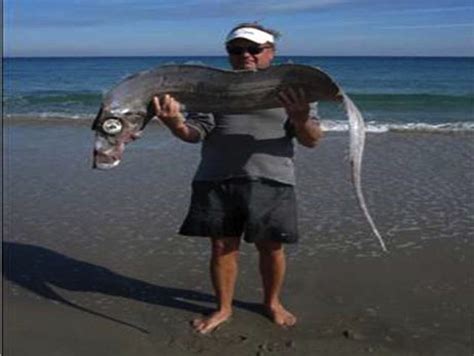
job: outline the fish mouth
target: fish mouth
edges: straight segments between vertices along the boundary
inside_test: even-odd
[[[113,136],[114,142],[111,142],[111,137],[105,136],[103,133],[97,132],[94,144],[92,168],[96,168],[102,170],[108,170],[118,166],[120,164],[126,144],[134,141],[140,138],[143,131],[132,132],[126,131],[117,137]]]
[[[108,170],[118,166],[121,161],[121,152],[114,152],[114,150],[110,150],[106,153],[96,150],[94,150],[93,157],[93,163],[92,168],[102,170]]]
[[[119,165],[121,161],[120,160],[116,160],[116,161],[109,163],[100,163],[94,162],[93,168],[101,170],[108,170],[113,168]]]

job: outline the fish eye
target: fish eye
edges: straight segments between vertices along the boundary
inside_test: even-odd
[[[123,127],[123,126],[122,122],[118,119],[114,118],[110,118],[105,120],[102,124],[102,128],[103,130],[106,134],[115,135],[121,132]]]

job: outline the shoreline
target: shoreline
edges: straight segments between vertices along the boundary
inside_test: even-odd
[[[370,122],[366,122],[366,133],[370,135],[375,134],[397,133],[404,134],[445,134],[474,135],[474,122],[458,122],[436,123],[431,124],[425,123],[398,123],[382,122],[378,123]],[[91,125],[96,115],[87,115],[79,117],[68,117],[60,115],[54,116],[48,116],[7,114],[3,119],[3,126],[7,127],[12,125],[21,124],[25,125],[30,124],[35,125],[39,124],[76,125]],[[343,134],[348,132],[348,124],[347,120],[337,121],[328,120],[323,118],[321,121],[325,132],[332,134],[342,133]],[[149,125],[145,130],[145,134],[149,126],[157,125],[164,127],[158,119],[153,118]]]

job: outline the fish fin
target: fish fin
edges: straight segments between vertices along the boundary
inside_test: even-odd
[[[92,125],[91,129],[94,130],[96,130],[98,125],[98,122],[100,118],[102,115],[103,110],[103,106],[101,106],[100,109],[93,122]]]
[[[156,117],[155,109],[154,108],[153,103],[151,100],[150,102],[147,106],[146,113],[143,123],[140,129],[141,130],[143,130],[150,121],[155,117]]]

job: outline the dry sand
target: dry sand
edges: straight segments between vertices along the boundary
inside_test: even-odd
[[[472,135],[396,133],[368,135],[364,166],[363,186],[369,207],[391,253],[383,254],[358,209],[349,179],[349,163],[345,160],[348,144],[347,134],[328,134],[317,150],[300,148],[297,153],[301,240],[297,246],[288,246],[289,264],[283,298],[286,304],[299,318],[299,325],[287,331],[274,326],[260,311],[261,290],[254,247],[243,244],[233,320],[208,336],[192,333],[189,322],[194,316],[211,311],[214,301],[207,273],[209,252],[207,239],[183,237],[176,234],[189,200],[190,182],[199,157],[199,145],[182,144],[156,125],[151,125],[143,139],[128,147],[123,164],[114,170],[105,172],[91,170],[92,133],[85,123],[15,121],[4,126],[5,138],[3,269],[4,354],[8,356],[49,355],[267,355],[473,355],[473,243],[474,141]]]

